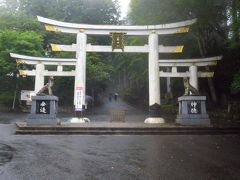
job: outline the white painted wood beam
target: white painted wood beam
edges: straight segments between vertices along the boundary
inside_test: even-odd
[[[213,66],[217,64],[217,60],[218,61],[222,59],[222,56],[217,56],[215,57],[206,58],[194,59],[173,59],[159,60],[159,66],[162,67],[170,67],[174,66],[181,67],[187,67],[195,65],[198,66]]]
[[[112,46],[104,46],[94,45],[88,44],[87,47],[87,52],[123,52],[121,49],[115,49],[112,51]],[[124,52],[134,53],[147,53],[148,51],[148,45],[144,45],[146,46],[125,46],[124,48]]]
[[[51,71],[45,70],[40,73],[44,76],[61,76],[66,77],[71,76],[75,76],[75,72],[74,70],[72,71]],[[19,70],[20,75],[25,76],[36,76],[37,72],[36,70]]]
[[[122,52],[123,51],[119,49],[115,49],[114,51],[112,51],[112,46],[95,45],[87,44],[87,52]],[[125,46],[124,48],[124,52],[131,53],[148,53],[149,51],[149,46],[147,45],[143,45],[145,46]],[[76,44],[69,45],[51,44],[52,50],[62,52],[60,51],[72,52],[76,52],[77,50]],[[159,53],[182,53],[184,46],[166,46],[160,45],[159,48]]]
[[[134,26],[112,25],[98,25],[80,24],[63,22],[50,19],[38,16],[37,17],[39,22],[45,23],[45,27],[47,31],[57,32],[70,33],[74,33],[76,34],[80,32],[83,32],[87,34],[98,35],[108,35],[112,32],[124,32],[128,34],[126,35],[148,35],[154,32],[159,35],[164,34],[186,33],[189,29],[189,26],[196,22],[196,19],[189,20],[175,23],[165,24],[156,25]]]
[[[186,72],[173,72],[175,73],[171,72],[166,72],[160,71],[159,73],[159,77],[170,77],[175,78],[173,77],[177,78],[190,77],[190,73],[188,71]],[[204,78],[208,77],[212,77],[214,76],[214,72],[198,72],[198,77]]]
[[[36,94],[44,85],[44,77],[43,73],[45,70],[45,66],[42,64],[37,64],[36,67],[35,83],[35,88],[34,90]]]
[[[40,57],[28,56],[22,55],[11,53],[10,52],[10,56],[16,59],[16,63],[19,64],[25,64],[34,65],[38,64],[51,65],[70,65],[75,66],[76,64],[76,59],[70,59],[54,58],[48,58]]]

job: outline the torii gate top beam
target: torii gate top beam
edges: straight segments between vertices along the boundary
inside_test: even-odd
[[[45,65],[70,65],[75,66],[76,64],[76,59],[71,59],[55,58],[50,58],[38,57],[28,56],[12,53],[10,53],[10,56],[16,59],[17,63],[20,64],[24,64],[35,65],[41,63]]]
[[[183,66],[213,66],[217,64],[217,60],[218,61],[222,59],[222,56],[218,56],[214,57],[207,58],[193,59],[177,59],[161,60],[157,61],[159,62],[159,66],[164,67],[175,67],[180,66],[178,67]]]
[[[185,33],[189,31],[189,26],[196,22],[196,19],[189,20],[175,23],[165,24],[156,25],[134,26],[110,25],[98,25],[80,24],[63,22],[50,19],[38,16],[37,15],[38,21],[39,21],[45,24],[45,27],[47,31],[59,32],[68,33],[76,33],[83,32],[87,34],[94,35],[108,35],[112,32],[123,32],[127,34],[128,35],[148,35],[152,32],[154,32],[160,35],[169,34]]]

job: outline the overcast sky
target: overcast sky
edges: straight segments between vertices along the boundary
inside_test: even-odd
[[[127,14],[128,8],[130,1],[131,0],[119,0],[119,1],[121,8],[121,18],[124,18]]]

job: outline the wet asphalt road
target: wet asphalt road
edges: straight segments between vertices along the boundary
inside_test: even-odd
[[[136,135],[128,136],[91,136],[69,135],[44,135],[39,136],[25,135],[14,135],[14,125],[0,125],[0,179],[5,180],[88,180],[159,180],[157,179],[169,180],[173,179],[180,180],[210,180],[227,180],[240,179],[240,135],[173,135],[156,135],[140,136]]]
[[[176,180],[236,180],[240,179],[240,135],[141,135],[121,136],[117,135],[103,136],[69,135],[14,135],[15,129],[15,124],[9,124],[18,121],[24,121],[27,114],[0,113],[0,180]],[[101,107],[95,109],[95,115],[91,116],[91,121],[109,121],[110,117],[109,110],[113,108],[119,108],[127,110],[126,122],[143,122],[145,118],[145,114],[134,108],[119,100],[118,102],[107,102]],[[62,119],[67,120],[68,116],[63,116]]]

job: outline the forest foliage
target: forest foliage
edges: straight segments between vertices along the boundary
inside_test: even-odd
[[[18,69],[14,59],[10,57],[10,53],[16,53],[25,55],[45,57],[64,57],[73,58],[76,56],[72,53],[63,53],[47,52],[49,51],[48,47],[50,43],[69,44],[76,43],[75,36],[68,34],[50,33],[45,30],[42,24],[38,22],[36,17],[37,15],[62,21],[70,22],[94,24],[118,24],[119,14],[118,3],[111,0],[102,0],[98,1],[94,0],[45,0],[41,1],[35,0],[7,0],[2,2],[0,9],[0,70],[1,76],[0,78],[1,84],[6,84],[0,88],[0,99],[1,103],[11,103],[17,87],[18,95],[22,89],[30,90],[34,90],[34,78],[24,78],[18,77]],[[91,96],[93,91],[102,92],[105,88],[110,76],[114,69],[111,63],[111,57],[103,54],[99,54],[89,53],[87,56],[87,85],[88,92]],[[56,78],[54,85],[54,94],[65,100],[63,103],[68,105],[72,105],[74,78]],[[94,37],[88,37],[88,43],[99,44],[106,39]]]
[[[184,44],[184,52],[180,55],[160,54],[160,58],[195,58],[208,57],[222,55],[223,59],[219,62],[217,66],[211,69],[215,72],[214,80],[200,80],[200,91],[209,97],[214,101],[214,94],[216,103],[220,96],[227,96],[229,100],[238,97],[240,90],[239,86],[240,68],[240,39],[239,41],[240,33],[240,0],[203,0],[199,1],[193,0],[131,0],[130,11],[128,16],[130,24],[151,24],[170,23],[188,19],[197,18],[197,23],[192,26],[189,33],[179,36],[172,36],[166,37],[160,36],[160,43],[170,45],[173,43],[178,44]],[[182,81],[173,78],[172,82],[173,90],[178,95],[178,91],[183,88],[177,86],[183,84],[176,81]],[[134,92],[138,88],[133,88]]]

